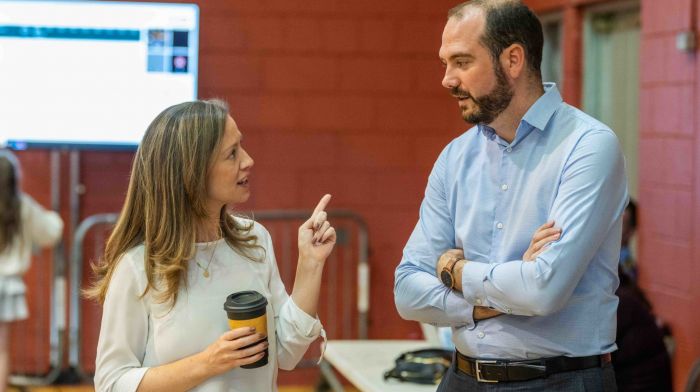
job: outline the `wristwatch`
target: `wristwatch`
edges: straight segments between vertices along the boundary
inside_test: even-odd
[[[440,279],[444,285],[451,289],[455,288],[454,287],[455,281],[453,273],[454,267],[459,259],[454,258],[448,262],[443,268],[440,274]]]

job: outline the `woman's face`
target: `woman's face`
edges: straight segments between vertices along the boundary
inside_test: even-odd
[[[229,115],[226,121],[225,130],[221,141],[214,153],[212,165],[208,177],[207,184],[208,210],[217,218],[221,208],[225,205],[234,205],[247,201],[250,195],[249,178],[254,161],[242,147],[241,143],[242,135],[233,119]]]

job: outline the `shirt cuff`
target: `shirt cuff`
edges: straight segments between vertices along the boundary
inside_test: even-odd
[[[450,289],[450,293],[445,298],[445,302],[444,307],[448,322],[450,326],[466,326],[466,328],[471,329],[476,325],[473,319],[473,305],[465,302],[464,298],[459,295],[456,291]]]
[[[487,298],[484,283],[487,279],[488,274],[492,267],[490,264],[478,262],[466,262],[462,270],[462,293],[467,302],[475,306],[491,306]]]
[[[142,380],[145,374],[150,368],[146,367],[142,367],[138,368],[134,368],[130,369],[123,374],[119,378],[115,384],[112,389],[113,392],[136,392],[140,383]]]
[[[288,299],[288,304],[290,308],[291,320],[290,320],[294,327],[294,328],[301,336],[314,339],[318,337],[322,328],[320,320],[316,317],[312,317],[298,307],[291,297]]]

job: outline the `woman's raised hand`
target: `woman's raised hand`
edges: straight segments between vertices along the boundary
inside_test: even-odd
[[[309,219],[300,226],[298,236],[299,255],[301,260],[307,260],[319,263],[323,263],[330,254],[336,242],[336,234],[335,230],[327,219],[327,214],[325,209],[331,199],[331,194],[326,194],[321,199]]]

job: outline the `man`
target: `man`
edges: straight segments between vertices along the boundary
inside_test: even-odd
[[[477,125],[451,142],[440,154],[430,175],[417,224],[405,248],[395,276],[395,301],[402,318],[451,327],[457,352],[453,366],[444,376],[438,391],[476,390],[559,391],[615,391],[615,382],[609,353],[615,350],[616,287],[622,216],[627,197],[624,162],[616,136],[607,126],[563,102],[555,84],[541,84],[542,27],[535,15],[519,1],[475,0],[449,10],[439,55],[446,69],[443,84],[457,100],[465,121]]]

